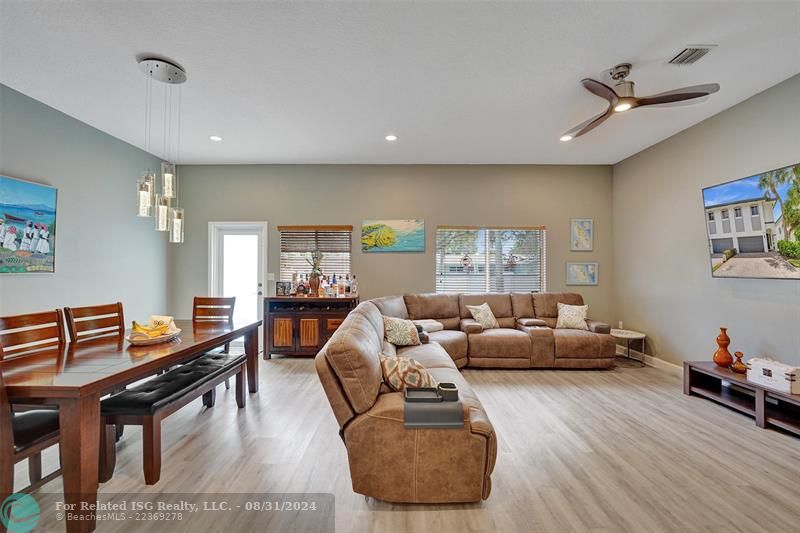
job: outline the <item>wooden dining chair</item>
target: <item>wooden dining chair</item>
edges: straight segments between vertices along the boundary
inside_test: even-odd
[[[0,317],[0,360],[18,356],[27,352],[64,345],[66,340],[63,315],[60,309],[51,311],[4,317]]]
[[[29,486],[16,492],[30,492],[61,475],[61,468],[42,478],[42,469],[41,452],[59,442],[59,414],[57,410],[33,410],[20,413],[13,413],[6,392],[4,379],[0,370],[0,502],[14,492],[14,465],[24,459],[28,459]]]
[[[195,296],[193,303],[193,311],[192,320],[196,323],[223,322],[232,323],[236,297],[203,297]],[[221,353],[230,353],[230,343],[226,343]],[[230,385],[229,380],[225,380],[225,385],[226,389],[230,389]]]
[[[64,308],[67,326],[72,342],[78,342],[96,337],[109,336],[124,337],[125,329],[125,323],[122,302],[117,303],[73,308],[68,307]]]

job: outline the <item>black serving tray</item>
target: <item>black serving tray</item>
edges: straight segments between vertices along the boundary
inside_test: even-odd
[[[437,389],[432,387],[417,387],[413,388],[406,388],[404,392],[404,398],[406,402],[419,403],[432,403],[441,402],[442,398],[438,393]]]

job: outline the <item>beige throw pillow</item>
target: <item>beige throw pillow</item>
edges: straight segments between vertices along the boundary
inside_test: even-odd
[[[481,325],[483,329],[499,328],[499,324],[496,319],[488,303],[484,303],[477,306],[468,305],[466,306],[473,318]]]
[[[586,320],[588,311],[588,305],[570,305],[559,302],[557,305],[558,309],[558,316],[556,329],[568,329],[589,330]]]
[[[386,340],[397,346],[409,346],[422,344],[419,337],[415,324],[411,321],[392,317],[383,316],[385,335]]]
[[[399,357],[381,357],[381,368],[384,381],[392,390],[400,392],[409,387],[436,387],[437,383],[429,371],[418,362],[411,358]]]

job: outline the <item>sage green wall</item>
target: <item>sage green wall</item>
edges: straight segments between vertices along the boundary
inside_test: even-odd
[[[615,292],[616,315],[627,327],[648,333],[651,351],[669,361],[708,359],[716,348],[714,340],[720,326],[728,326],[733,350],[743,351],[746,358],[758,355],[767,355],[800,365],[800,281],[781,280],[722,279],[711,277],[705,220],[701,191],[705,187],[748,176],[800,161],[800,74],[614,166]]]
[[[228,165],[224,166],[185,166],[181,168],[181,200],[187,212],[186,243],[170,249],[170,309],[177,316],[190,316],[192,296],[207,293],[207,245],[209,221],[269,221],[268,270],[279,274],[279,237],[275,226],[289,224],[350,224],[354,225],[353,271],[358,275],[362,297],[434,290],[434,268],[435,230],[437,225],[547,225],[547,277],[549,290],[564,290],[566,260],[598,260],[600,267],[600,284],[595,287],[572,287],[585,295],[592,316],[608,320],[612,315],[612,190],[610,166],[528,166],[410,165],[369,166],[307,165]],[[360,250],[360,224],[363,219],[423,218],[426,225],[426,253],[386,254],[363,254]],[[578,217],[595,219],[595,251],[580,253],[569,251],[569,219]],[[267,282],[270,292],[275,284]]]
[[[56,270],[54,274],[0,275],[0,316],[57,308],[123,301],[127,319],[147,319],[152,313],[163,313],[166,309],[166,235],[154,232],[152,219],[140,219],[135,216],[135,181],[147,160],[153,169],[160,161],[128,144],[5,86],[0,84],[0,174],[38,182],[58,188],[56,251]]]

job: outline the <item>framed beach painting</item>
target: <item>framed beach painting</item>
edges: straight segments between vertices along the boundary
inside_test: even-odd
[[[405,220],[364,220],[362,224],[361,238],[362,246],[362,252],[369,253],[412,252],[425,252],[425,246],[424,219],[407,219]]]
[[[566,267],[566,285],[598,285],[598,262],[567,262]]]
[[[570,235],[571,251],[593,251],[593,219],[571,219]]]
[[[55,272],[55,260],[57,189],[49,186],[0,175],[0,274],[51,273]]]

